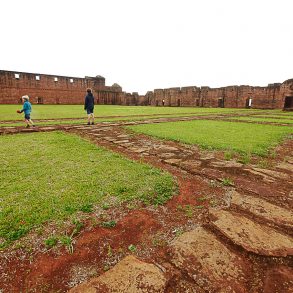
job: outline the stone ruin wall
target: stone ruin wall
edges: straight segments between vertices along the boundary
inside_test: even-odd
[[[32,103],[37,104],[83,104],[87,88],[92,88],[98,103],[105,104],[115,104],[119,102],[124,105],[126,93],[122,92],[122,88],[118,85],[108,86],[105,85],[105,78],[101,76],[80,78],[74,77],[69,77],[54,75],[50,75],[9,71],[0,71],[0,104],[14,104],[21,103],[20,97],[24,95],[29,95]],[[133,99],[132,94],[128,94]]]
[[[144,95],[123,92],[121,87],[116,84],[109,86],[105,86],[105,78],[101,76],[80,78],[29,73],[6,71],[0,71],[0,104],[13,104],[20,103],[20,97],[26,94],[30,96],[32,103],[57,104],[83,104],[86,91],[88,87],[92,88],[98,104],[123,105],[179,106],[204,107],[214,107],[243,108],[248,107],[262,109],[283,109],[286,97],[289,97],[289,108],[293,108],[293,79],[287,80],[281,84],[279,83],[270,84],[266,87],[254,87],[246,85],[221,87],[222,88],[198,87],[194,86],[163,89],[157,89],[148,92]]]
[[[157,89],[147,92],[146,97],[148,105],[157,106],[182,106],[205,107],[216,107],[239,108],[244,108],[249,107],[259,109],[284,109],[285,97],[293,97],[293,79],[281,83],[270,84],[266,87],[254,87],[245,85],[239,86],[231,86],[219,88],[201,87],[193,86],[189,87],[162,89]],[[249,99],[251,99],[251,106],[249,106]],[[292,102],[291,105],[293,107]]]

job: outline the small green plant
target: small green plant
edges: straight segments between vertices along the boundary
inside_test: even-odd
[[[205,207],[202,205],[198,205],[194,207],[197,209],[201,209]]]
[[[224,155],[224,159],[228,161],[230,161],[233,157],[233,155],[231,151],[227,152],[225,152]]]
[[[132,210],[137,208],[138,206],[136,202],[132,202],[130,203],[129,203],[125,206],[130,210]]]
[[[73,220],[73,223],[75,226],[71,234],[71,238],[72,237],[78,234],[84,225],[83,224],[83,223],[78,220]]]
[[[136,252],[137,249],[135,245],[131,244],[128,246],[128,250],[132,252],[132,253]]]
[[[109,244],[108,247],[108,249],[107,256],[110,257],[113,255],[112,248]]]
[[[184,230],[180,228],[179,229],[175,229],[175,236],[178,237],[184,233]]]
[[[269,153],[270,158],[275,159],[277,156],[277,152],[274,150],[270,152],[270,155]]]
[[[262,160],[260,160],[258,164],[259,167],[265,169],[265,168],[269,168],[270,163],[269,162],[268,160],[264,159]]]
[[[60,240],[63,246],[64,245],[66,247],[69,252],[70,253],[72,254],[74,250],[73,247],[73,242],[72,237],[68,236],[69,235],[65,235],[61,237],[60,236]]]
[[[187,217],[192,217],[193,213],[193,211],[191,205],[186,205],[184,206],[178,205],[177,208],[178,211],[181,211],[185,213]]]
[[[243,164],[249,164],[251,161],[251,154],[249,153],[245,153],[243,154],[238,158],[238,162],[239,162]]]
[[[98,225],[98,219],[95,217],[91,217],[90,220],[92,226],[94,227]]]
[[[187,217],[192,217],[193,215],[193,211],[191,205],[186,205],[185,208],[185,213]]]
[[[47,248],[51,248],[57,245],[58,241],[58,238],[56,236],[52,236],[45,240],[45,244]]]
[[[124,194],[128,192],[128,188],[124,186],[119,186],[116,191],[118,195],[119,194]]]
[[[111,221],[102,222],[101,225],[102,227],[107,228],[112,228],[116,226],[117,222],[114,220],[109,220]]]
[[[93,204],[87,203],[85,204],[83,204],[80,209],[81,211],[87,213],[91,213],[93,210]]]
[[[110,207],[111,206],[107,203],[103,203],[101,206],[102,209],[104,210],[108,210]]]
[[[222,185],[227,186],[233,186],[234,185],[233,181],[229,178],[223,178],[222,181]]]
[[[156,235],[152,240],[152,243],[153,245],[158,247],[162,247],[167,245],[167,241],[163,238],[165,236],[162,234],[158,234],[160,235]]]
[[[204,197],[197,198],[198,201],[203,202],[207,200],[207,197],[203,196]]]

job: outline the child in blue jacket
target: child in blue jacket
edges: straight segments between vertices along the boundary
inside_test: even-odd
[[[30,117],[30,116],[32,109],[31,103],[29,101],[29,96],[27,95],[23,96],[22,97],[23,106],[22,110],[17,110],[17,113],[20,113],[24,112],[25,123],[27,124],[26,127],[29,128],[31,124],[33,127],[35,126],[33,122]]]

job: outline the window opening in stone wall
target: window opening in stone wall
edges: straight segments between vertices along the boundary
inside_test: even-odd
[[[224,98],[219,98],[218,101],[218,107],[223,108],[224,108]]]
[[[44,102],[42,97],[37,97],[37,104],[43,104]]]
[[[34,78],[39,81],[40,80],[40,76],[38,75]]]
[[[71,77],[70,82],[71,83],[75,82],[74,81]]]
[[[250,97],[246,99],[246,108],[251,108],[252,106],[252,98]]]
[[[19,79],[20,78],[20,74],[15,73],[15,79]]]
[[[56,76],[54,79],[55,82],[58,82],[58,78]]]

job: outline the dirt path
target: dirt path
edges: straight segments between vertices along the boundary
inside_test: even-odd
[[[103,217],[117,220],[117,226],[110,229],[88,224],[76,239],[72,255],[65,250],[24,252],[20,250],[1,254],[0,265],[4,268],[0,274],[0,292],[64,292],[73,287],[72,292],[239,292],[293,292],[293,187],[293,173],[292,140],[286,142],[276,150],[277,155],[267,163],[267,167],[260,167],[257,161],[247,165],[234,161],[225,161],[223,152],[200,151],[197,147],[155,139],[142,135],[135,135],[120,127],[126,124],[149,123],[176,121],[175,117],[155,120],[124,123],[105,123],[92,126],[65,126],[43,127],[34,130],[18,128],[5,129],[5,133],[40,131],[51,131],[59,129],[85,137],[94,143],[112,150],[132,159],[145,162],[169,171],[177,178],[179,186],[179,195],[174,197],[164,206],[155,208],[140,205],[124,206],[109,210]],[[176,119],[189,121],[192,117]],[[94,215],[99,219],[100,215]]]

